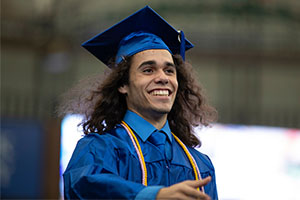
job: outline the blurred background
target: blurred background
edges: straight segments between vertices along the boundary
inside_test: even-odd
[[[186,53],[187,59],[195,68],[199,82],[203,85],[211,103],[219,111],[219,124],[237,124],[285,128],[299,139],[300,117],[300,1],[294,0],[213,0],[209,1],[197,0],[154,0],[150,1],[120,0],[109,1],[101,0],[1,0],[1,161],[1,198],[60,198],[59,188],[60,170],[62,118],[56,116],[55,111],[60,95],[77,82],[87,76],[102,72],[107,68],[79,45],[83,42],[148,4],[173,26],[184,31],[186,36],[196,47]],[[299,178],[300,161],[295,163]],[[267,149],[268,140],[265,144]]]

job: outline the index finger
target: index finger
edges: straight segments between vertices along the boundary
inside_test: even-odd
[[[188,181],[187,184],[188,185],[194,188],[196,188],[207,185],[211,180],[211,177],[209,176],[201,180],[192,181]]]

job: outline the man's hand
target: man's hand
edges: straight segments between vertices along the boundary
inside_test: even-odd
[[[160,189],[157,195],[156,199],[162,199],[160,200],[167,199],[183,199],[181,200],[197,199],[210,200],[210,197],[202,192],[202,191],[197,190],[198,187],[201,187],[205,185],[211,181],[211,177],[208,177],[202,180],[186,181],[167,187]]]

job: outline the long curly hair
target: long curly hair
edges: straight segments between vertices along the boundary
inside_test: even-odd
[[[85,118],[82,123],[83,130],[84,134],[95,133],[101,134],[113,128],[122,121],[127,109],[125,95],[119,92],[118,88],[129,83],[129,69],[131,65],[131,57],[126,57],[123,62],[117,65],[112,62],[110,66],[111,70],[108,75],[104,80],[98,77],[90,78],[84,82],[89,82],[88,90],[86,87],[82,87],[82,82],[79,84],[81,85],[80,89],[71,90],[64,98],[69,100],[64,102],[60,108],[60,113],[71,113],[69,112],[84,114]],[[193,127],[201,125],[206,126],[215,121],[217,117],[217,113],[215,109],[208,104],[206,98],[203,94],[202,88],[197,82],[194,76],[193,70],[191,65],[183,61],[180,55],[174,55],[173,58],[177,73],[178,89],[174,104],[167,118],[172,132],[176,135],[187,145],[193,147],[202,145],[198,139],[194,134]],[[74,93],[81,94],[74,100],[70,100],[70,96],[74,97]]]

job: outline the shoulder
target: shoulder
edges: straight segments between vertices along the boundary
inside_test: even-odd
[[[73,154],[78,156],[80,157],[84,155],[85,154],[102,155],[107,154],[113,154],[119,149],[125,150],[125,149],[130,152],[131,152],[131,146],[127,138],[128,138],[126,131],[122,126],[118,125],[113,129],[108,131],[103,133],[104,134],[93,133],[89,133],[79,140],[77,144]]]
[[[206,154],[202,153],[196,149],[194,148],[190,148],[189,146],[189,149],[191,153],[202,170],[207,171],[214,171],[214,167],[213,164],[210,159]]]
[[[127,142],[125,136],[127,135],[126,131],[120,126],[118,126],[113,129],[109,131],[102,134],[95,133],[91,133],[85,136],[79,140],[75,148],[70,161],[69,166],[70,167],[74,165],[79,166],[93,163],[102,162],[101,160],[117,160],[120,151],[124,152],[127,154],[132,154],[132,149],[130,143]]]
[[[128,143],[126,138],[127,134],[125,129],[122,126],[118,125],[115,128],[101,134],[95,133],[91,133],[86,135],[78,141],[77,147],[92,147],[97,149],[100,148],[104,148],[109,147],[109,149],[117,148],[128,147]]]

